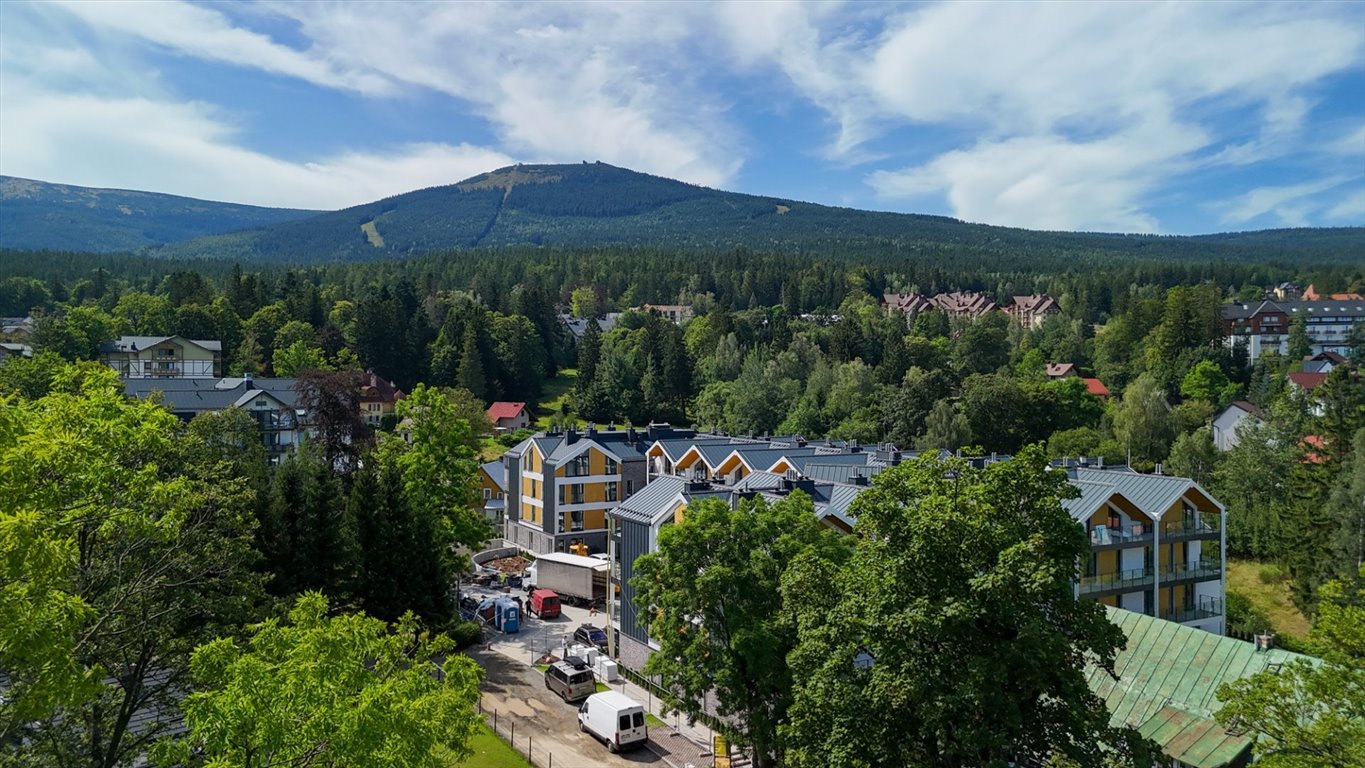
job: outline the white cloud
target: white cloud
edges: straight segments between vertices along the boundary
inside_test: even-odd
[[[137,188],[195,197],[282,207],[339,208],[468,177],[512,162],[511,157],[490,149],[462,144],[409,144],[381,152],[349,152],[301,163],[285,161],[238,145],[233,127],[222,119],[218,109],[208,104],[163,102],[139,97],[117,98],[32,92],[10,77],[0,91],[0,101],[24,103],[27,108],[0,110],[0,166],[6,174],[87,186],[128,188],[130,179],[137,179]]]
[[[1221,211],[1221,221],[1225,224],[1245,224],[1266,215],[1273,215],[1281,225],[1293,227],[1305,226],[1309,223],[1308,214],[1315,208],[1312,199],[1319,194],[1335,188],[1347,181],[1345,177],[1336,176],[1298,184],[1258,187],[1223,203],[1218,203],[1214,207]]]
[[[1357,226],[1365,226],[1365,180],[1357,180],[1356,184],[1339,203],[1328,210],[1325,214],[1326,219],[1335,223],[1345,223]]]
[[[1055,136],[1032,136],[981,142],[970,148],[946,153],[921,166],[899,171],[873,172],[868,182],[881,194],[895,199],[945,194],[957,216],[973,221],[1048,230],[1084,229],[1132,232],[1156,232],[1159,223],[1136,203],[1142,193],[1159,179],[1178,156],[1205,141],[1200,131],[1171,124],[1149,123],[1107,138],[1090,142],[1076,142]]]

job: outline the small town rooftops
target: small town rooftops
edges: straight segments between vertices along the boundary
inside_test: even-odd
[[[221,352],[221,342],[216,340],[198,340],[190,339],[176,335],[169,335],[165,336],[123,336],[116,340],[102,342],[99,346],[99,351],[104,353],[117,352],[133,352],[151,347],[166,341],[174,339],[198,346],[208,351]]]
[[[1099,397],[1105,397],[1109,396],[1110,392],[1106,386],[1097,378],[1089,377],[1081,379],[1086,383],[1087,390],[1090,394]]]
[[[1287,374],[1288,380],[1294,385],[1302,389],[1310,391],[1321,385],[1327,380],[1328,374],[1320,372],[1304,372],[1300,371]]]

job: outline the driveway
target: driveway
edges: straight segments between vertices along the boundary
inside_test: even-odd
[[[548,768],[551,754],[553,768],[595,768],[599,766],[636,766],[642,764],[664,764],[654,749],[666,753],[666,749],[656,747],[652,733],[650,745],[617,755],[611,754],[604,745],[579,729],[576,705],[565,703],[545,688],[543,674],[496,651],[477,650],[470,654],[486,671],[482,702],[485,712],[498,712],[498,732],[506,738],[515,723],[515,746],[524,754],[529,738],[537,763]]]

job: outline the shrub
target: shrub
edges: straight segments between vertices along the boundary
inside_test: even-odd
[[[1283,582],[1286,577],[1285,571],[1278,565],[1274,564],[1262,565],[1258,570],[1258,578],[1261,583],[1266,584],[1273,584]]]
[[[447,629],[446,633],[454,642],[458,648],[464,648],[481,641],[483,637],[483,626],[478,622],[474,621],[454,620]]]
[[[1271,628],[1271,623],[1268,617],[1252,605],[1250,601],[1244,594],[1229,590],[1226,597],[1227,621],[1229,635],[1246,636],[1265,631]]]

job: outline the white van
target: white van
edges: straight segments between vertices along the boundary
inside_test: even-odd
[[[638,702],[617,691],[606,691],[590,695],[580,707],[578,716],[581,731],[588,733],[605,742],[611,753],[636,745],[643,745],[648,739],[648,728],[646,723],[644,707]]]

